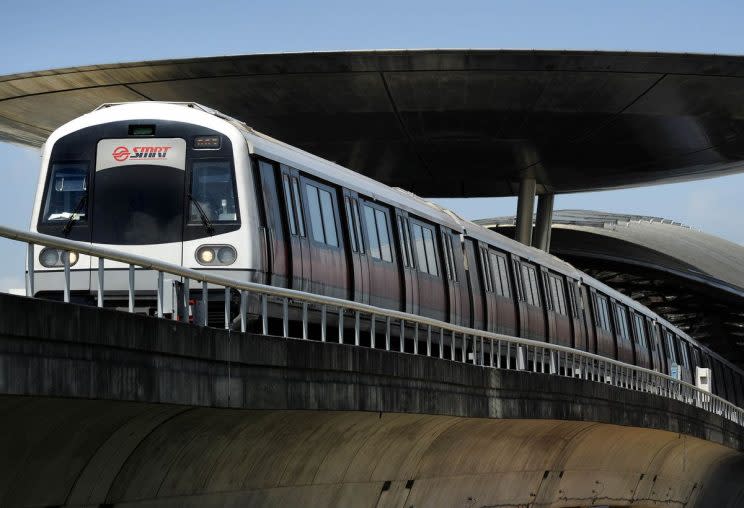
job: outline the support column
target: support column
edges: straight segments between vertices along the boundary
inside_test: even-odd
[[[527,245],[531,245],[534,203],[536,187],[536,182],[534,178],[525,178],[520,182],[515,229],[515,239],[521,243]]]
[[[552,221],[553,208],[554,204],[554,194],[542,194],[538,196],[537,213],[535,227],[535,231],[533,237],[533,246],[546,252],[549,250]]]

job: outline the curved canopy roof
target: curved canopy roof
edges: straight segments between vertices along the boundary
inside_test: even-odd
[[[137,100],[196,101],[240,119],[260,131],[382,181],[429,197],[514,195],[521,175],[535,175],[539,184],[538,191],[575,192],[707,177],[741,170],[744,151],[744,57],[681,54],[513,50],[418,50],[414,51],[367,51],[252,55],[116,64],[52,70],[0,77],[0,139],[37,146],[59,125],[104,103]]]

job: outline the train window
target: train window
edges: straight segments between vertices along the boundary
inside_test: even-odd
[[[305,237],[306,233],[305,234],[304,218],[301,203],[300,197],[299,186],[297,177],[292,177],[292,188],[294,200],[294,208],[296,213],[298,230],[301,237]]]
[[[677,340],[681,340],[679,341],[680,347],[682,354],[682,364],[687,367],[690,367],[688,348],[686,343],[680,339]]]
[[[296,235],[297,233],[295,214],[292,195],[290,189],[289,180],[288,176],[284,175],[282,177],[285,201],[290,231],[291,235]]]
[[[413,240],[417,255],[418,269],[422,272],[437,276],[438,272],[432,228],[414,223],[412,224]]]
[[[358,222],[358,214],[353,214],[352,209],[356,210],[357,202],[345,196],[345,208],[349,231],[352,249],[355,252],[363,253],[364,251],[362,238],[360,233],[361,233]]]
[[[74,163],[54,163],[45,201],[43,217],[44,222],[50,222],[74,220],[81,222],[86,220],[88,187],[87,183],[88,177],[88,164],[83,162]]]
[[[595,294],[594,298],[597,311],[597,326],[603,330],[610,331],[609,314],[609,307],[607,298],[603,295]]]
[[[638,344],[644,349],[648,349],[647,339],[643,319],[643,317],[633,312],[634,335]]]
[[[490,259],[487,253],[487,249],[481,246],[480,253],[481,265],[482,269],[481,272],[485,285],[485,290],[488,292],[493,292],[493,283],[491,275],[492,272]]]
[[[399,240],[401,245],[401,250],[404,266],[409,267],[414,267],[410,236],[408,228],[408,220],[401,216],[397,216]]]
[[[506,267],[506,261],[505,257],[494,252],[490,252],[490,262],[494,283],[494,291],[499,295],[510,299],[509,281]]]
[[[620,304],[615,304],[615,312],[617,328],[617,332],[620,338],[626,342],[630,342],[630,338],[628,324],[628,317],[626,308]]]
[[[374,258],[389,262],[392,262],[392,254],[386,212],[366,204],[365,203],[364,208],[365,219],[368,239],[370,246],[370,255]]]
[[[672,363],[678,364],[676,352],[674,342],[674,338],[671,332],[665,329],[664,334],[667,346],[667,355],[669,359],[670,359]]]
[[[567,311],[565,297],[565,293],[562,280],[557,276],[550,274],[548,276],[549,288],[554,308],[553,310],[562,315],[567,315]]]
[[[456,283],[458,279],[455,262],[453,245],[452,236],[450,233],[443,233],[444,241],[444,246],[447,260],[448,278]]]
[[[195,160],[192,164],[190,219],[190,223],[198,223],[202,221],[202,212],[212,222],[235,222],[237,218],[236,204],[232,168],[230,162],[225,160]]]
[[[536,271],[534,267],[523,263],[521,266],[523,286],[527,303],[540,307],[540,302],[538,285]]]
[[[659,339],[659,334],[658,327],[659,326],[654,323],[649,322],[650,327],[652,335],[651,344],[651,348],[652,352],[656,352]]]
[[[334,216],[335,218],[332,196],[329,191],[317,187],[308,183],[306,188],[313,239],[317,242],[326,244],[332,246],[338,246],[338,240]]]

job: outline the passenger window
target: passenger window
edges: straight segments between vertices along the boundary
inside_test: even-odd
[[[338,246],[338,240],[335,221],[335,217],[332,196],[329,191],[322,189],[308,183],[306,187],[313,239],[317,242],[336,247]]]
[[[490,261],[486,248],[479,249],[480,255],[482,271],[482,277],[485,284],[485,288],[486,292],[493,292],[492,275],[491,277],[492,271]]]
[[[386,212],[365,204],[364,210],[368,239],[370,247],[370,254],[373,258],[380,259],[387,262],[392,262],[392,253]]]
[[[359,223],[359,215],[357,209],[358,206],[356,200],[345,197],[345,207],[349,231],[352,249],[355,252],[364,253],[363,238],[362,240],[361,229]]]
[[[305,237],[304,215],[303,214],[300,196],[298,180],[297,177],[292,177],[292,185],[294,201],[294,208],[296,212],[298,230],[301,237]],[[335,224],[334,227],[335,230]]]
[[[633,316],[636,340],[643,349],[648,349],[646,333],[644,325],[643,318],[639,315],[633,312]]]
[[[44,212],[42,216],[44,222],[66,222],[70,219],[83,223],[86,219],[88,190],[87,186],[88,174],[88,164],[81,162],[76,163],[53,163],[52,168],[52,174],[46,195]]]
[[[438,275],[438,268],[436,259],[433,232],[431,228],[414,223],[412,225],[414,245],[416,250],[418,266],[419,271],[436,276]]]
[[[446,231],[442,233],[445,258],[445,263],[447,274],[448,279],[457,282],[457,275],[455,267],[453,247],[452,246],[452,235]]]
[[[510,293],[509,289],[508,276],[506,272],[506,261],[503,256],[494,252],[489,252],[491,270],[493,274],[494,286],[494,291],[499,295],[510,299]]]
[[[282,175],[283,187],[289,226],[291,235],[296,235],[297,233],[295,214],[295,210],[294,210],[292,194],[290,190],[289,179],[286,175]]]
[[[630,342],[629,330],[628,325],[628,318],[627,311],[623,305],[619,304],[615,304],[615,310],[617,325],[617,332],[619,336],[623,341]]]
[[[674,364],[678,364],[678,362],[675,348],[673,335],[668,331],[665,330],[665,335],[667,346],[668,356]]]
[[[549,274],[548,277],[551,297],[554,305],[554,311],[562,315],[567,315],[566,301],[565,299],[563,281],[555,275]]]
[[[410,254],[409,247],[406,236],[407,231],[402,217],[398,215],[397,219],[398,229],[399,242],[401,246],[401,252],[403,264],[406,267],[411,267],[412,260]]]
[[[595,304],[597,308],[597,326],[602,329],[606,331],[611,331],[610,327],[609,318],[609,307],[607,298],[603,295],[595,294],[594,298]]]

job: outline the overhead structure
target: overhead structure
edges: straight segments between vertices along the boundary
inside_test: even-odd
[[[551,253],[566,260],[586,273],[638,301],[739,366],[744,368],[744,247],[673,221],[656,217],[577,210],[561,210],[554,213],[550,247]],[[512,238],[516,229],[514,216],[474,221]]]
[[[36,72],[0,77],[0,139],[37,147],[59,125],[106,102],[153,100],[199,102],[242,120],[261,131],[384,182],[426,196],[452,197],[517,195],[523,179],[535,179],[535,193],[567,193],[701,178],[741,171],[744,158],[744,57],[681,54],[526,50],[399,50],[251,55],[101,65]]]

